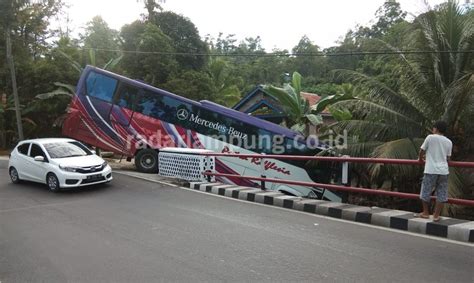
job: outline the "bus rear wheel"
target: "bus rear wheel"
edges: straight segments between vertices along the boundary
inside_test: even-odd
[[[150,149],[143,149],[138,152],[135,157],[135,165],[138,171],[145,173],[158,173],[158,153],[156,150]]]

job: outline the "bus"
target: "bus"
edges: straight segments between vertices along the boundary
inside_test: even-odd
[[[75,95],[70,102],[68,113],[63,125],[63,135],[76,139],[92,146],[124,156],[129,160],[133,158],[138,171],[150,173],[158,173],[158,155],[160,148],[172,147],[206,149],[221,153],[303,155],[314,155],[327,147],[316,141],[309,142],[298,133],[278,125],[217,104],[209,101],[194,101],[129,78],[88,65],[82,73],[77,86]],[[307,166],[307,162],[286,160],[265,159],[265,175],[269,178],[327,183],[334,172],[329,166]],[[215,170],[220,173],[260,176],[261,164],[256,158],[217,157]],[[310,187],[296,186],[274,183],[266,183],[266,188],[297,196],[341,201],[341,196],[331,191]],[[216,178],[222,182],[246,186],[256,186],[255,182],[240,178]]]

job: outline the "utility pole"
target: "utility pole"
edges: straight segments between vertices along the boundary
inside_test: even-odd
[[[10,26],[7,24],[5,31],[6,45],[6,51],[7,63],[9,66],[11,77],[12,89],[14,100],[15,109],[17,125],[18,137],[20,141],[24,139],[22,122],[21,118],[20,105],[17,88],[16,80],[16,76],[14,62],[11,49]]]

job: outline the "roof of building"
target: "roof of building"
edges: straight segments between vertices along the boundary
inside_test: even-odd
[[[266,92],[264,88],[260,85],[254,89],[250,92],[243,98],[234,106],[231,108],[238,110],[252,97],[258,93],[258,91],[261,91],[270,96],[273,97],[272,95]],[[317,104],[321,98],[322,97],[317,94],[305,92],[300,92],[300,93],[303,97],[304,98],[308,100],[310,106],[313,106]],[[329,114],[329,112],[326,108],[322,113],[323,114]]]

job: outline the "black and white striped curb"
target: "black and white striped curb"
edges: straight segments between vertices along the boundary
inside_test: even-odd
[[[415,217],[413,212],[387,209],[375,207],[366,207],[348,204],[319,200],[307,199],[285,195],[276,191],[263,191],[257,188],[247,187],[217,183],[195,182],[190,182],[189,187],[193,189],[237,199],[302,211],[352,221],[429,235],[447,238],[454,240],[466,242],[474,242],[474,221],[470,221],[444,217],[438,222],[434,222],[430,219],[424,219]]]

